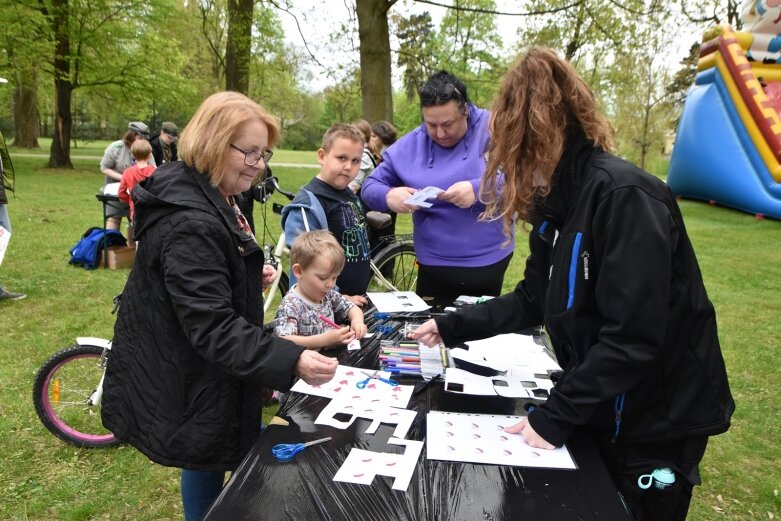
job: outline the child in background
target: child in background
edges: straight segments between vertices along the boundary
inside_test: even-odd
[[[364,337],[367,330],[361,309],[334,290],[337,278],[345,264],[345,256],[342,248],[329,231],[324,230],[301,233],[293,242],[290,255],[292,264],[292,271],[298,281],[287,293],[281,302],[276,315],[275,333],[279,336],[285,338],[309,349],[336,347]],[[329,323],[339,323],[349,319],[350,326],[336,328]]]
[[[364,136],[364,147],[359,172],[355,179],[348,186],[357,194],[359,194],[361,185],[366,177],[371,174],[376,167],[379,161],[379,155],[370,143],[372,132],[372,127],[366,120],[360,119],[351,124]]]
[[[128,204],[130,208],[130,215],[131,223],[134,216],[134,203],[130,194],[133,188],[142,180],[152,175],[156,168],[154,163],[150,163],[150,159],[152,155],[152,148],[150,142],[144,139],[138,139],[132,143],[130,150],[132,156],[135,160],[134,164],[123,171],[118,192],[118,198]]]
[[[300,190],[291,204],[286,205],[282,213],[282,224],[288,245],[302,232],[314,230],[330,230],[343,249],[346,259],[345,266],[337,281],[339,291],[354,303],[363,307],[367,302],[363,295],[367,290],[371,273],[369,244],[363,203],[348,186],[358,174],[364,148],[364,138],[353,125],[336,124],[325,133],[321,147],[318,151],[318,161],[322,167],[318,175]]]

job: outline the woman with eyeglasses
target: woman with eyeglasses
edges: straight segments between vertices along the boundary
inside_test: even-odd
[[[571,64],[549,49],[532,48],[506,73],[492,110],[492,146],[482,193],[487,194],[487,217],[501,220],[508,235],[516,217],[531,226],[525,276],[514,291],[460,313],[453,313],[422,324],[411,336],[431,345],[443,341],[448,345],[544,325],[563,372],[545,403],[537,405],[522,421],[504,430],[520,435],[529,446],[550,449],[578,436],[594,437],[623,499],[637,521],[681,521],[686,518],[693,487],[700,483],[699,465],[710,436],[727,431],[734,407],[718,337],[716,318],[676,199],[664,182],[612,154],[614,135],[608,120],[599,110],[593,94]]]
[[[156,463],[182,469],[181,490],[186,521],[200,520],[221,490],[226,472],[237,468],[260,431],[262,406],[267,389],[289,390],[296,375],[314,386],[331,380],[338,362],[263,331],[262,289],[274,272],[264,272],[264,256],[235,201],[236,195],[248,189],[272,156],[270,148],[280,139],[276,122],[256,103],[235,91],[214,94],[204,101],[182,133],[180,143],[181,161],[166,163],[134,189],[136,233],[139,243],[134,265],[123,293],[105,378],[102,414],[104,425],[121,441],[131,444]]]
[[[504,237],[501,222],[480,220],[480,215],[486,210],[477,195],[486,164],[486,155],[489,139],[488,127],[489,113],[473,105],[469,100],[466,86],[456,76],[441,70],[432,76],[419,91],[422,124],[386,150],[378,167],[364,182],[360,196],[372,210],[412,214],[414,243],[419,266],[416,292],[423,298],[430,298],[441,304],[450,304],[461,295],[497,295],[501,292],[504,275],[513,253],[514,239]],[[430,186],[442,190],[437,197],[426,202],[430,206],[410,204],[406,200],[417,191]]]

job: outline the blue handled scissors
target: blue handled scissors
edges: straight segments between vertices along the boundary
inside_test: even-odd
[[[289,461],[293,459],[295,455],[302,451],[307,447],[332,440],[332,436],[323,438],[305,443],[287,444],[277,444],[272,447],[272,454],[280,461]]]
[[[364,389],[370,380],[375,379],[388,384],[394,387],[398,385],[398,381],[391,379],[386,379],[378,376],[376,370],[372,375],[364,371],[360,372],[367,376],[365,380],[357,382],[356,385],[359,389]]]

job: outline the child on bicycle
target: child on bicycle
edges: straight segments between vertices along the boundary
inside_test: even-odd
[[[337,279],[345,264],[345,255],[342,248],[330,232],[326,230],[318,230],[299,234],[293,242],[290,255],[292,264],[292,272],[298,281],[285,295],[276,314],[275,327],[276,334],[308,349],[315,349],[336,347],[364,337],[368,328],[364,323],[362,310],[334,289]],[[350,326],[336,326],[346,320],[349,321]]]
[[[346,259],[345,266],[337,280],[338,290],[355,304],[363,307],[367,302],[364,296],[371,276],[370,260],[371,261],[364,206],[358,196],[348,187],[358,174],[364,147],[364,138],[354,126],[345,124],[335,124],[325,133],[321,147],[318,151],[318,161],[321,167],[317,176],[301,189],[292,202],[282,210],[282,223],[288,247],[301,232],[313,230],[329,230],[341,245]]]

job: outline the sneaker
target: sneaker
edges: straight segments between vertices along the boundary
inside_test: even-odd
[[[1,287],[0,288],[0,300],[20,300],[26,298],[27,295],[25,294],[8,291]]]

